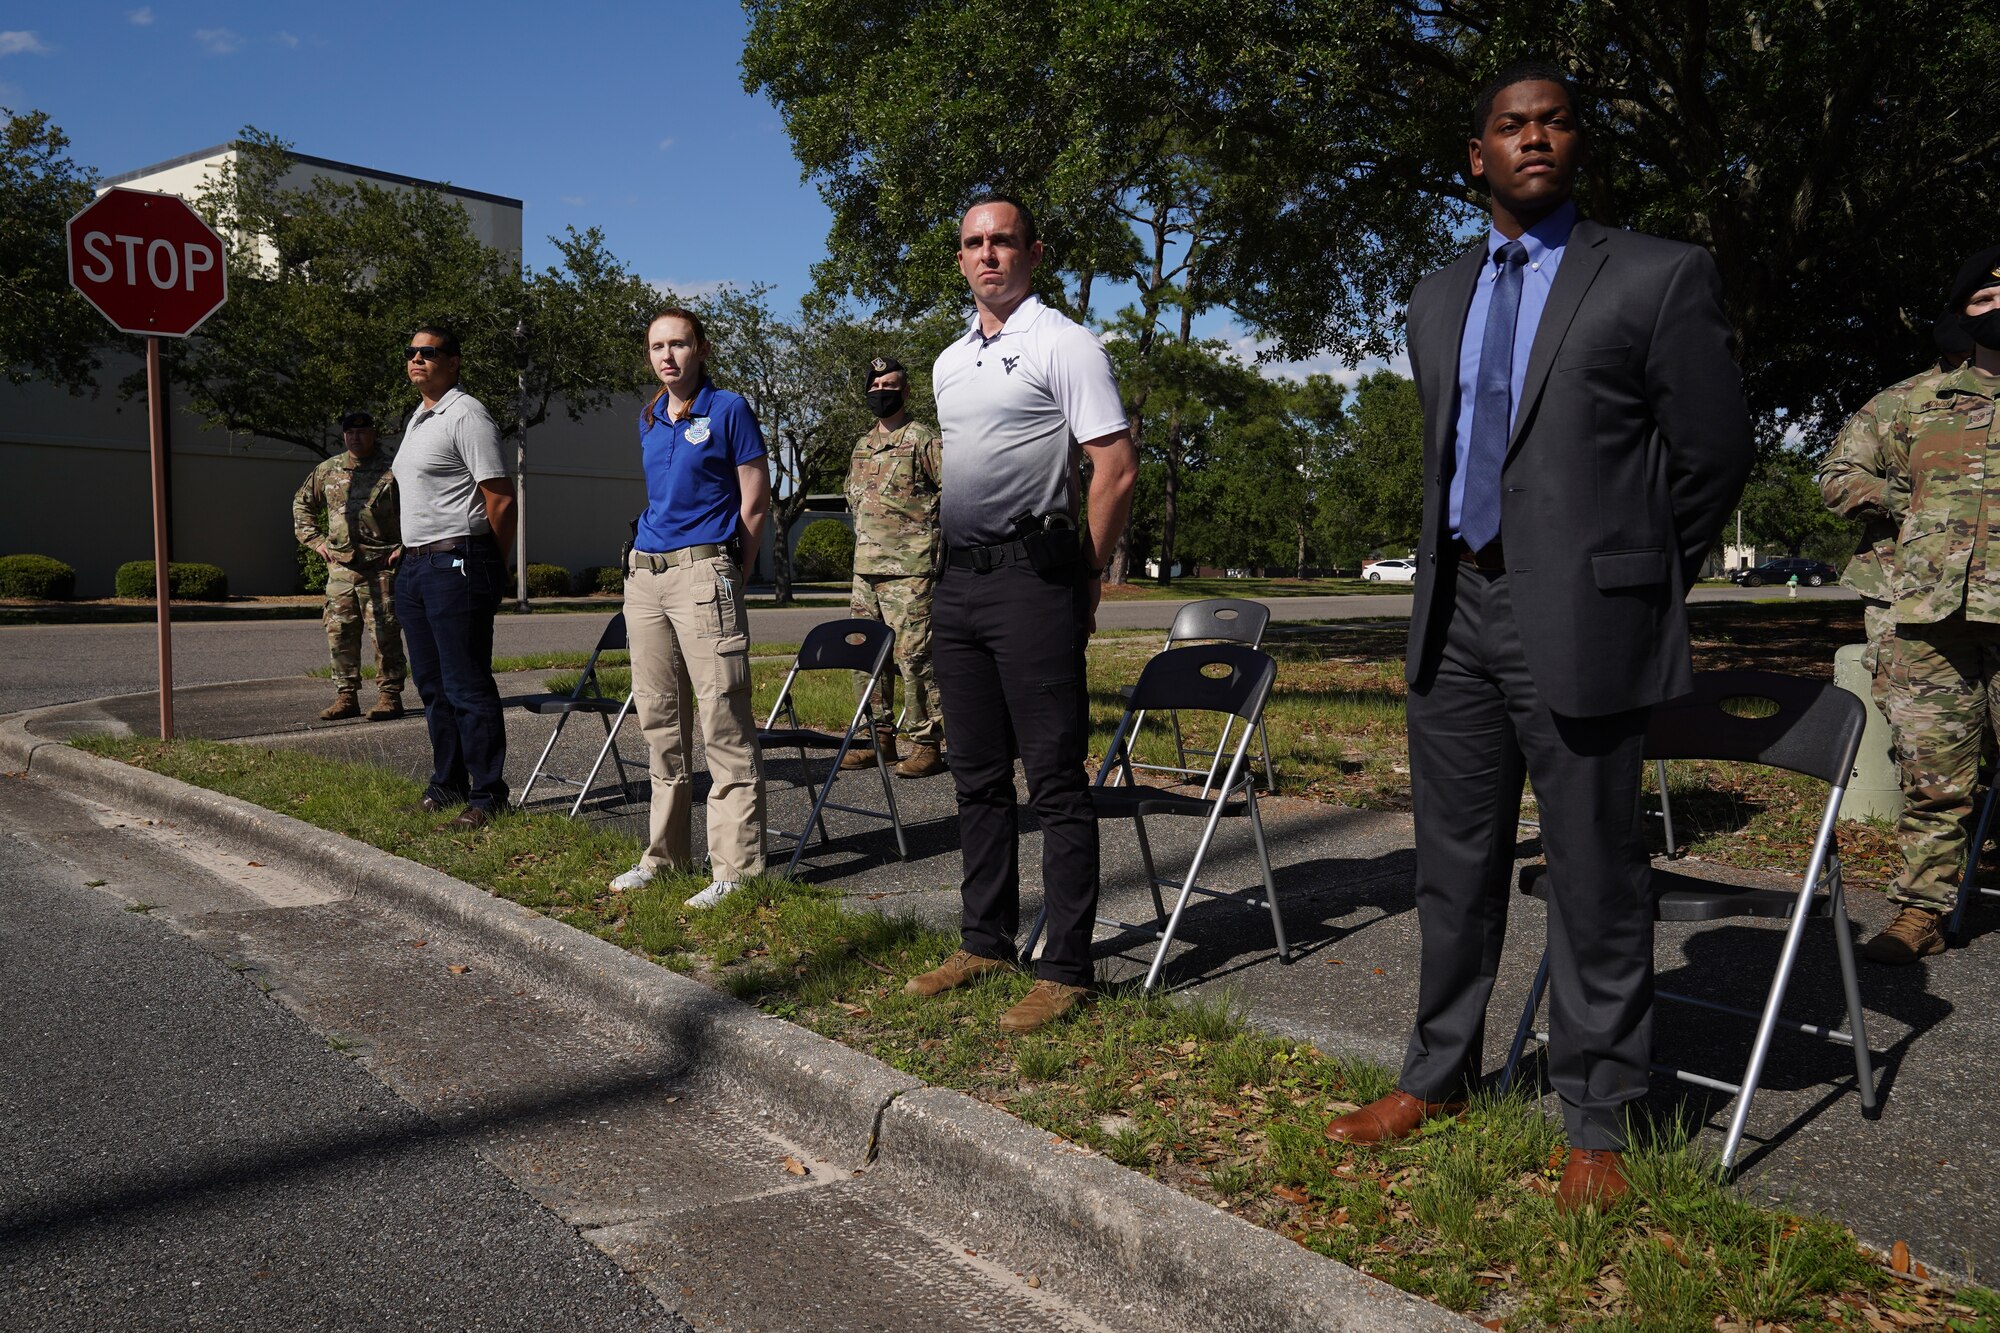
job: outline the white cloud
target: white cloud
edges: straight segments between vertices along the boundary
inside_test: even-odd
[[[281,31],[275,35],[274,41],[290,49],[297,49],[300,44],[300,38],[293,34]]]
[[[672,148],[676,141],[673,137],[667,137],[660,140],[658,144],[658,150],[663,152]]]
[[[233,54],[241,48],[242,40],[239,34],[229,28],[205,28],[194,31],[194,38],[210,55],[223,56]]]
[[[561,195],[559,201],[572,208],[579,208],[584,206],[586,202],[586,197],[578,195]]]
[[[0,106],[8,106],[24,100],[25,92],[20,86],[0,80]]]
[[[1243,331],[1232,325],[1222,333],[1230,354],[1244,364],[1254,366],[1265,377],[1302,380],[1313,374],[1326,374],[1343,385],[1352,386],[1360,380],[1381,370],[1388,369],[1406,377],[1411,373],[1407,353],[1401,352],[1391,359],[1369,358],[1356,365],[1347,364],[1327,352],[1304,360],[1259,359],[1273,346],[1270,340]]]
[[[138,26],[149,26],[153,24],[155,17],[150,6],[144,6],[137,9],[128,11],[126,16],[129,23]]]
[[[672,298],[697,302],[715,295],[727,287],[739,287],[743,285],[728,279],[714,280],[695,280],[683,281],[667,279],[663,280],[649,280],[649,285],[663,298]]]
[[[20,54],[50,55],[53,49],[38,38],[34,31],[0,31],[0,56]]]

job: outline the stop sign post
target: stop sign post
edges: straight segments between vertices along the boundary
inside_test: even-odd
[[[188,336],[224,303],[227,297],[226,252],[222,238],[178,196],[113,187],[70,219],[66,229],[71,283],[118,331],[145,337],[151,457],[161,738],[173,738],[171,631],[165,448],[167,397],[161,369],[160,338]]]

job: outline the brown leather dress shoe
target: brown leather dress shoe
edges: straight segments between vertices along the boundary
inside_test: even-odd
[[[928,997],[965,985],[989,973],[1009,968],[1011,964],[998,959],[972,954],[962,948],[956,951],[937,968],[912,978],[906,984],[904,988],[906,994]]]
[[[493,822],[495,812],[485,807],[468,805],[453,819],[446,824],[448,828],[472,830],[484,827]]]
[[[1372,1103],[1336,1118],[1326,1126],[1324,1134],[1330,1141],[1360,1144],[1393,1142],[1407,1137],[1431,1119],[1462,1114],[1468,1105],[1463,1101],[1425,1102],[1399,1089]]]
[[[1086,998],[1090,992],[1088,987],[1067,984],[1047,979],[1038,979],[1024,998],[1006,1011],[998,1021],[999,1031],[1009,1034],[1019,1034],[1036,1030],[1063,1016]]]
[[[1609,1208],[1630,1191],[1630,1185],[1623,1168],[1621,1151],[1570,1149],[1564,1174],[1554,1192],[1556,1207],[1560,1212],[1569,1213],[1584,1207]]]
[[[430,796],[426,796],[401,808],[403,813],[413,815],[429,815],[441,813],[449,807],[446,803],[441,802]]]

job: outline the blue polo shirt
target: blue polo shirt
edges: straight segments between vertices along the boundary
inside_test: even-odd
[[[659,399],[651,426],[640,417],[640,440],[648,504],[637,531],[636,550],[661,553],[695,545],[724,544],[737,533],[742,495],[736,468],[765,458],[767,450],[752,409],[739,394],[717,389],[705,379],[685,420],[669,421],[666,397]]]

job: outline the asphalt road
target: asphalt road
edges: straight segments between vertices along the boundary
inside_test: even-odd
[[[12,834],[0,837],[0,957],[6,958],[7,1000],[0,1018],[0,1329],[50,1330],[126,1328],[685,1329],[644,1288],[460,1140],[451,1138],[261,992],[250,977],[226,968],[165,925],[88,886],[79,867]],[[34,811],[20,797],[27,783],[3,780],[0,808],[10,829]]]
[[[148,690],[156,686],[155,628],[148,624],[0,626],[0,714],[66,702]],[[292,621],[186,623],[174,629],[174,673],[177,686],[299,675],[327,664],[325,636],[317,621]],[[589,648],[609,616],[580,614],[502,615],[495,626],[497,655]],[[1268,599],[1276,622],[1407,616],[1411,605],[1408,592],[1326,597]],[[814,625],[846,614],[838,608],[751,611],[752,641],[794,644]],[[1099,610],[1102,628],[1167,628],[1181,603],[1165,600],[1108,602]],[[1709,586],[1695,590],[1695,602],[1760,600],[1780,595],[1779,590]],[[1845,599],[1853,594],[1833,588],[1799,590],[1800,599]]]

